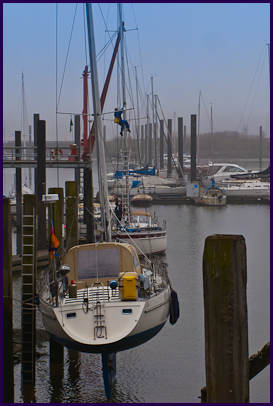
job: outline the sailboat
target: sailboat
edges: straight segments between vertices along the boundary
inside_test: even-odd
[[[90,60],[92,75],[92,82],[94,115],[98,168],[99,189],[101,201],[101,223],[104,230],[104,241],[100,242],[74,246],[68,250],[60,266],[53,269],[53,274],[41,293],[39,307],[41,311],[45,328],[56,341],[68,347],[84,352],[102,354],[105,381],[109,383],[108,376],[109,359],[114,360],[116,352],[126,350],[144,343],[158,333],[170,316],[170,322],[174,325],[179,315],[178,299],[172,288],[165,265],[152,263],[151,261],[141,262],[134,246],[130,244],[112,241],[107,188],[107,184],[105,176],[105,161],[102,137],[101,109],[99,98],[96,59],[92,10],[92,4],[87,3],[86,7]],[[57,262],[53,259],[53,264]]]
[[[147,178],[152,177],[158,179],[158,176],[155,176],[155,168],[144,168],[137,170],[129,170],[129,153],[127,143],[127,133],[125,132],[123,139],[123,145],[121,157],[123,162],[124,170],[116,172],[118,185],[116,187],[124,186],[122,193],[121,191],[122,213],[121,218],[115,218],[113,222],[112,235],[113,239],[120,242],[125,242],[133,245],[137,250],[138,254],[143,255],[149,255],[163,253],[167,247],[167,239],[166,222],[160,225],[158,219],[147,210],[135,211],[131,210],[131,188],[129,184],[131,181],[134,188],[134,183],[139,184],[142,182],[133,176],[141,176],[142,181],[145,174]],[[119,16],[121,43],[121,72],[122,94],[122,104],[124,119],[126,119],[126,99],[125,78],[124,57],[123,38],[125,29],[121,16],[121,6],[119,3]],[[132,179],[130,175],[134,177]]]

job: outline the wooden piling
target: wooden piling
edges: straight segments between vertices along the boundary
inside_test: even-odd
[[[77,186],[76,182],[71,181],[67,181],[65,184],[66,208],[66,250],[76,245],[78,245],[79,241],[78,224],[78,205]]]
[[[191,182],[194,182],[196,179],[196,118],[197,118],[196,114],[192,114],[191,117]]]
[[[244,236],[239,235],[213,235],[206,238],[203,257],[203,278],[204,300],[206,377],[207,403],[249,403],[249,398],[248,338],[247,302],[246,293],[247,274],[246,265],[246,248]]]
[[[92,171],[93,173],[91,166],[88,168],[84,169],[84,221],[86,225],[86,240],[90,243],[95,242],[94,229],[94,220],[93,213],[94,215],[93,204],[94,200],[93,195],[93,176]]]
[[[167,143],[167,152],[168,150],[167,159],[167,177],[171,177],[172,167],[172,119],[168,119],[168,131],[167,138],[168,142]]]
[[[37,245],[37,249],[43,249],[47,248],[46,233],[46,209],[45,205],[42,200],[42,195],[46,194],[46,124],[45,120],[39,120],[37,126],[37,164],[36,183],[35,188],[37,199],[37,218],[38,222]]]
[[[64,214],[64,193],[63,188],[52,187],[48,189],[48,194],[57,194],[60,199],[55,202],[49,204],[48,223],[48,241],[50,241],[51,229],[51,222],[53,219],[54,232],[60,243],[58,250],[58,253],[62,258],[63,254],[64,243],[63,240]]]
[[[16,168],[16,224],[16,252],[19,257],[22,253],[22,169],[20,168]],[[15,131],[15,147],[19,148],[15,148],[16,160],[21,160],[22,153],[21,149],[22,145],[21,140],[21,131]]]
[[[14,403],[14,382],[13,359],[13,339],[12,335],[13,329],[13,311],[12,302],[13,298],[12,287],[12,251],[11,228],[11,223],[10,200],[7,198],[3,198],[3,333],[3,370],[3,401],[7,403]]]
[[[37,114],[33,114],[33,130],[34,148],[34,158],[36,161],[37,157],[37,153],[38,137],[38,123],[40,118],[39,114],[35,113]],[[34,168],[34,178],[35,192],[37,195],[37,188],[36,190],[37,184],[37,168]]]
[[[74,136],[76,147],[76,161],[79,161],[80,159],[80,115],[75,115],[74,117],[75,127],[74,132]],[[76,167],[78,168],[75,168],[75,179],[77,187],[77,195],[79,195],[80,191],[80,168]]]
[[[160,169],[164,169],[164,120],[160,120]]]
[[[49,347],[49,364],[50,380],[52,387],[50,403],[60,403],[62,399],[63,384],[64,372],[64,350],[62,345],[55,341],[50,336]]]
[[[182,178],[183,176],[183,117],[178,117],[178,161],[180,165],[181,170],[179,172],[179,177]]]
[[[27,385],[34,386],[35,384],[35,358],[36,336],[36,308],[35,304],[36,286],[36,274],[37,270],[36,245],[36,195],[24,195],[23,218],[23,241],[22,264],[22,317],[21,321],[22,329],[22,383]]]

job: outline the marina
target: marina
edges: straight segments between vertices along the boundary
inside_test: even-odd
[[[137,20],[133,5],[121,4],[74,3],[72,26],[67,12],[73,12],[70,4],[55,4],[55,43],[55,58],[48,57],[48,72],[55,66],[55,102],[52,91],[46,103],[52,107],[51,114],[31,90],[32,100],[26,99],[26,88],[33,88],[34,78],[26,84],[25,72],[21,72],[21,125],[12,124],[6,112],[4,126],[3,165],[3,400],[8,403],[265,403],[270,400],[270,322],[269,318],[270,282],[270,143],[268,114],[256,108],[256,113],[238,112],[243,103],[226,105],[224,116],[220,111],[220,101],[207,104],[205,90],[199,90],[197,103],[181,100],[175,102],[178,82],[189,82],[183,77],[169,82],[167,94],[163,91],[166,75],[154,73],[145,81]],[[261,53],[264,62],[257,67],[264,70],[270,59],[270,44],[265,44]],[[162,68],[153,58],[156,52],[146,46],[145,61]],[[7,5],[4,10],[10,20],[12,9],[16,15],[21,5]],[[163,4],[155,6],[167,13],[185,5],[172,5],[169,9]],[[64,25],[70,26],[70,37],[66,45]],[[11,83],[10,72],[6,69],[5,83]],[[53,19],[40,13],[36,20]],[[53,11],[52,5],[43,3],[41,7]],[[268,98],[268,91],[264,89],[259,95]],[[35,4],[26,6],[33,11],[38,9]],[[52,71],[44,80],[54,80]],[[206,88],[202,78],[197,88]],[[10,104],[5,90],[5,106]],[[6,43],[14,40],[6,34]],[[248,108],[254,109],[254,98]],[[240,118],[236,131],[234,122]],[[194,63],[192,54],[187,62]],[[266,111],[269,103],[261,104]],[[11,57],[5,48],[7,61]],[[178,112],[170,112],[179,105]]]

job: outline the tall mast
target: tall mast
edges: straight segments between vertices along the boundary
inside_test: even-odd
[[[269,71],[269,87],[270,85],[270,43],[267,44],[268,50],[268,57]]]
[[[25,125],[26,117],[26,113],[25,108],[26,110],[25,102],[25,98],[24,81],[24,75],[22,71],[22,117],[21,128],[23,140],[23,154],[22,154],[25,158],[26,152],[25,147],[26,142],[25,141],[26,134]]]
[[[211,104],[211,152],[213,152],[213,119],[212,106],[212,102]]]
[[[125,78],[125,73],[124,52],[124,31],[125,31],[122,13],[122,4],[118,2],[119,27],[120,39],[120,47],[121,67],[121,76],[122,96],[122,101],[124,109],[126,109],[126,97]],[[126,110],[125,110],[123,114],[125,121],[126,119]]]
[[[155,113],[154,100],[154,96],[153,79],[153,75],[151,78],[151,88],[152,106],[152,116],[153,128],[154,146],[154,165],[157,170],[157,149],[156,136],[155,119]]]
[[[197,138],[197,163],[199,163],[200,155],[200,144],[199,146],[200,142],[200,138],[199,140],[200,132],[200,105],[201,95],[201,91],[199,91],[198,109],[198,121]]]
[[[122,98],[122,105],[124,109],[123,116],[126,121],[126,97],[125,78],[125,74],[124,51],[124,33],[125,29],[124,24],[122,13],[122,4],[118,2],[118,18],[120,38],[120,48],[121,70],[121,76]],[[127,214],[127,222],[130,222],[130,209],[129,204],[130,200],[129,179],[129,164],[128,155],[127,138],[127,134],[125,131],[124,136],[124,149],[123,153],[124,157],[124,168],[126,175],[126,195],[124,203],[124,211],[125,217]]]
[[[140,139],[139,135],[140,129],[140,119],[139,102],[139,94],[138,83],[137,72],[137,68],[135,65],[135,70],[136,88],[137,108],[137,148],[140,164],[140,166],[142,166],[140,150]]]
[[[87,147],[88,143],[88,67],[86,64],[83,74],[83,143],[85,148]]]
[[[108,187],[105,175],[106,173],[106,169],[102,130],[101,106],[99,93],[98,78],[96,56],[96,52],[92,8],[92,4],[87,3],[86,8],[88,35],[89,52],[91,72],[92,92],[94,115],[94,120],[95,132],[97,140],[96,145],[97,159],[98,171],[99,191],[101,206],[101,216],[102,226],[105,231],[105,241],[111,241],[111,228],[108,198]]]

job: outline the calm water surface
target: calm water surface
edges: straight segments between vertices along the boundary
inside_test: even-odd
[[[245,237],[247,250],[247,273],[248,277],[247,288],[249,331],[249,355],[253,354],[269,341],[269,234],[270,207],[265,205],[229,205],[224,208],[199,207],[184,205],[172,205],[168,206],[154,206],[151,210],[156,212],[161,219],[166,219],[168,232],[168,246],[165,260],[168,264],[169,276],[180,300],[181,317],[173,327],[168,322],[158,335],[148,342],[137,348],[122,352],[117,354],[117,382],[114,389],[112,402],[155,402],[199,403],[200,390],[205,384],[205,368],[202,269],[202,260],[205,238],[213,233],[230,234],[241,234]],[[35,401],[49,403],[106,403],[102,378],[100,356],[64,350],[64,365],[54,365],[50,368],[48,352],[48,342],[41,342],[37,348],[40,355],[36,367]],[[270,375],[269,366],[250,382],[250,402],[269,402]],[[18,363],[15,367],[15,402],[25,402],[21,390],[21,367]],[[14,328],[20,328],[20,315],[19,302],[14,302]],[[17,274],[14,281],[14,298],[19,296],[21,280]],[[37,328],[42,328],[42,323],[38,312]]]

